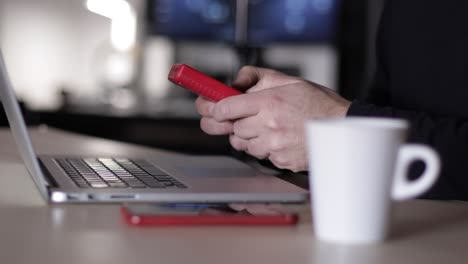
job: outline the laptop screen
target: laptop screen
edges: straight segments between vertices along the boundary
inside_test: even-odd
[[[43,175],[29,136],[26,125],[12,87],[6,68],[6,67],[2,52],[0,49],[0,97],[11,128],[11,132],[18,147],[21,156],[29,172],[42,195],[46,200],[48,197],[47,189],[48,183]]]

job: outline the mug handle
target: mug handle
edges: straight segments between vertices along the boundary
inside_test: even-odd
[[[395,200],[404,200],[412,198],[422,194],[430,188],[436,180],[440,171],[440,160],[438,154],[431,148],[427,146],[418,144],[406,144],[400,147],[398,155],[392,193],[392,198]],[[409,181],[408,176],[409,166],[414,162],[419,160],[423,161],[425,164],[425,170],[419,178],[413,181]]]

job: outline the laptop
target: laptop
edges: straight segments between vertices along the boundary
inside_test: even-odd
[[[37,156],[33,148],[30,137],[11,84],[1,50],[0,51],[0,95],[17,147],[29,173],[43,197],[50,202],[55,203],[144,202],[286,202],[291,203],[302,202],[307,199],[307,191],[271,175],[264,174],[240,161],[228,156],[204,156],[159,154],[146,158],[121,157],[118,152],[115,157]]]

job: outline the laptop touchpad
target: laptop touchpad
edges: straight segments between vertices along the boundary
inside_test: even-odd
[[[244,163],[230,157],[222,156],[197,156],[187,160],[186,160],[182,166],[178,166],[177,169],[185,175],[197,177],[251,177],[256,176],[257,172],[252,168]]]
[[[196,177],[237,177],[235,178],[242,177],[252,177],[256,175],[255,169],[247,168],[224,168],[202,167],[192,168],[186,167],[179,167],[180,171],[185,175]]]

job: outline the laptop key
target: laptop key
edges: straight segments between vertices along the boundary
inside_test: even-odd
[[[141,168],[149,174],[154,176],[161,175],[166,175],[168,174],[164,172],[158,168],[157,168],[153,166],[145,166]]]
[[[149,162],[141,160],[136,163],[127,159],[97,158],[86,158],[84,159],[57,159],[57,163],[59,164],[75,183],[80,188],[144,188],[148,187],[153,188],[186,188],[186,186],[176,180],[158,168],[154,166]]]
[[[171,187],[176,185],[172,182],[163,182],[161,183],[167,187]]]
[[[173,180],[173,178],[169,176],[153,176],[159,181],[169,182]]]
[[[133,162],[142,169],[148,173],[152,175],[167,175],[167,173],[166,173],[160,169],[149,162],[144,160],[134,160]]]
[[[149,181],[145,182],[149,187],[154,188],[165,188],[165,185],[155,180],[153,181]]]
[[[139,166],[147,166],[152,165],[151,163],[145,160],[132,160],[133,162],[134,163],[138,165]]]
[[[145,181],[152,181],[155,179],[153,177],[149,176],[150,177],[146,176],[144,177],[138,177],[138,179],[144,182]]]
[[[91,187],[96,188],[107,188],[108,186],[107,184],[103,183],[90,183]]]

